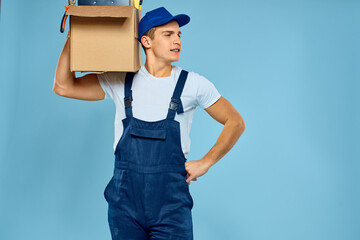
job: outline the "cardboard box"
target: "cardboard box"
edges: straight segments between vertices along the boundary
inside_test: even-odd
[[[138,41],[138,26],[141,16],[141,11],[133,6],[70,6],[66,14],[70,16],[70,71],[89,72],[122,71],[135,72],[139,70],[142,64],[142,49],[141,45]]]

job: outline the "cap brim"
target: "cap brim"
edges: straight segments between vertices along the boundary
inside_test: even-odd
[[[188,15],[184,14],[180,14],[173,17],[173,19],[177,21],[179,25],[179,27],[181,27],[189,23],[190,21],[190,17]]]
[[[189,23],[190,21],[190,17],[188,15],[184,14],[181,14],[177,15],[167,19],[165,19],[160,23],[156,26],[160,26],[168,23],[171,21],[175,21],[174,20],[178,22],[179,26],[180,27],[181,27]]]

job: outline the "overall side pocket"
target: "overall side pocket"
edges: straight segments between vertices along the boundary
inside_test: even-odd
[[[109,193],[110,184],[111,186],[113,182],[113,178],[115,177],[112,177],[106,186],[103,194],[106,201],[109,202],[109,196],[108,191]]]

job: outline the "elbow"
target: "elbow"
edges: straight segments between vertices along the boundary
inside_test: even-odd
[[[74,87],[75,79],[75,77],[73,76],[67,76],[67,77],[60,75],[55,75],[54,79],[54,83],[52,91],[59,96],[68,97],[70,93],[71,95]]]
[[[239,138],[242,135],[245,130],[246,127],[244,119],[239,115],[234,116],[228,119],[225,123],[225,125],[231,126],[233,130],[233,132],[237,134]]]
[[[237,128],[242,131],[244,131],[246,127],[245,122],[241,115],[238,113],[235,114],[226,121],[225,124],[229,124]]]
[[[241,135],[245,130],[246,128],[245,121],[242,121]]]
[[[240,133],[240,135],[245,131],[246,127],[245,121],[244,120],[240,114],[237,115],[239,116],[237,116],[235,121]]]
[[[58,83],[62,81],[58,81],[55,77],[54,82],[54,83],[52,91],[56,94],[60,96],[66,97],[69,96],[69,91],[73,88],[68,85],[65,85],[61,84],[61,85]]]
[[[242,135],[246,128],[245,121],[242,119],[238,121],[238,127],[240,135]]]
[[[52,90],[55,94],[59,95],[58,90],[55,85],[54,85],[52,89]]]
[[[245,130],[246,128],[245,122],[243,118],[241,118],[240,122],[239,120],[239,124],[240,124],[242,129]]]
[[[52,90],[54,93],[60,96],[64,96],[65,95],[64,91],[61,90],[61,88],[54,86]]]
[[[54,93],[60,96],[65,97],[67,96],[67,91],[65,89],[60,87],[55,84],[52,90]]]

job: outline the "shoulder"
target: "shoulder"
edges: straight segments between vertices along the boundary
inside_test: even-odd
[[[123,83],[125,79],[126,73],[127,72],[105,72],[97,75],[100,82],[104,82],[108,84],[110,84]]]
[[[196,72],[190,71],[188,71],[188,76],[187,81],[198,88],[205,87],[203,86],[213,85],[213,84],[208,78],[203,75]]]
[[[202,75],[201,75],[198,73],[191,71],[189,71],[180,67],[175,65],[175,70],[177,75],[180,75],[181,71],[183,70],[188,72],[187,80],[194,81],[203,81],[208,79]]]
[[[190,89],[194,95],[195,97],[195,105],[199,106],[205,109],[210,106],[219,99],[221,95],[218,91],[214,84],[206,77],[205,76],[198,73],[197,72],[189,71],[188,76],[187,82]]]

